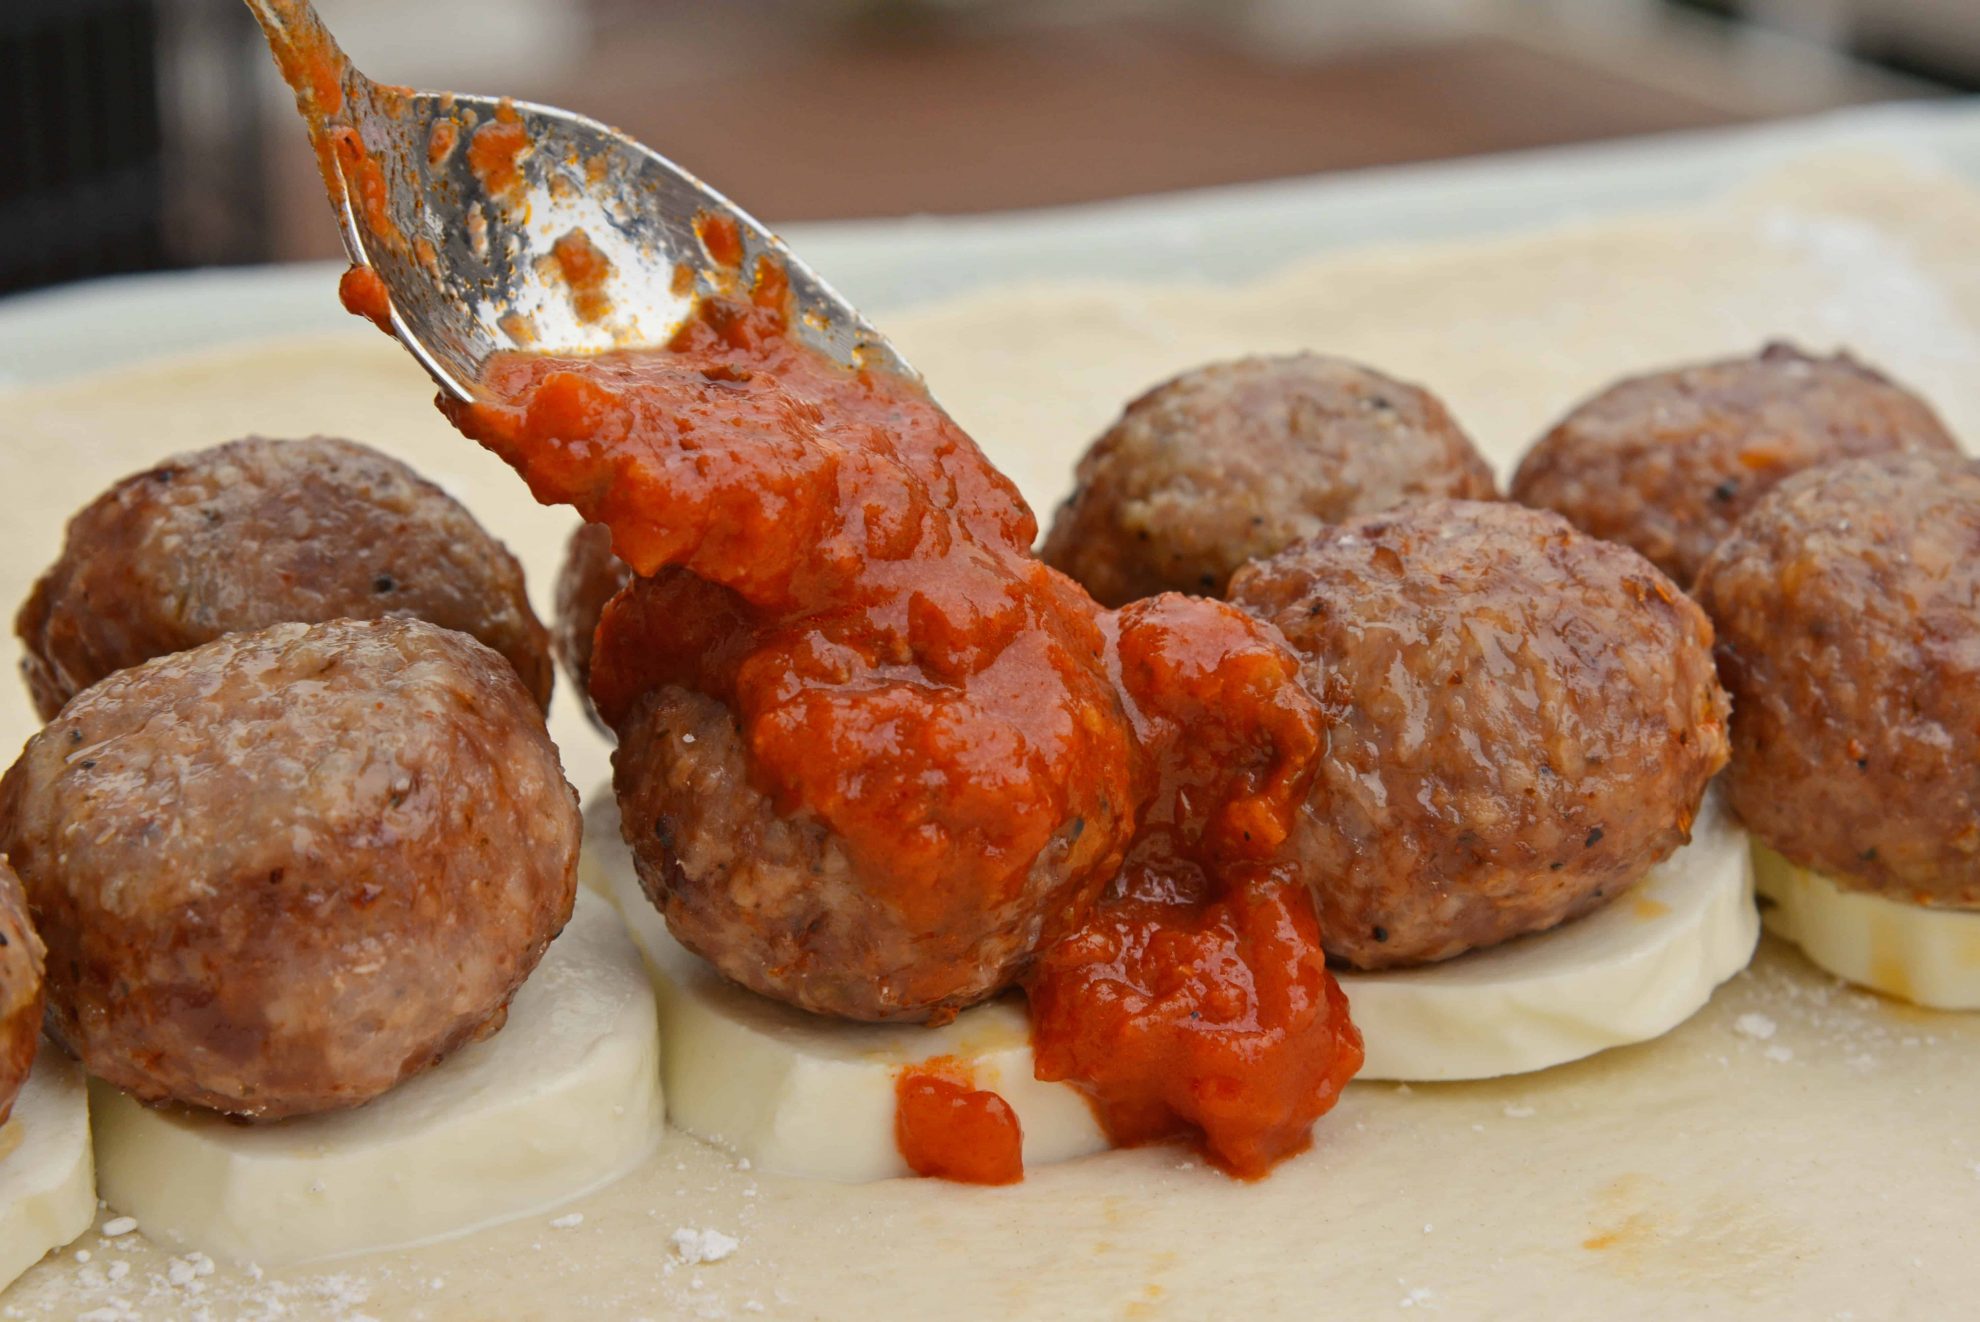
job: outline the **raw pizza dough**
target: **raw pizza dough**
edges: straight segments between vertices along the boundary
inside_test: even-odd
[[[258,1279],[92,1233],[0,1296],[0,1317],[296,1317],[1261,1318],[1357,1317],[1874,1318],[1961,1316],[1980,1288],[1971,1227],[1980,1211],[1980,1016],[1930,1014],[1840,987],[1774,941],[1696,1017],[1669,1037],[1533,1076],[1477,1085],[1356,1085],[1318,1131],[1316,1148],[1260,1184],[1235,1184],[1174,1148],[1112,1153],[1037,1170],[1020,1186],[989,1191],[907,1179],[853,1187],[749,1171],[677,1132],[637,1174],[573,1206],[583,1221],[523,1221],[452,1243]],[[1171,371],[1218,356],[1306,347],[1350,355],[1439,390],[1503,469],[1550,419],[1621,372],[1751,349],[1772,335],[1853,348],[1927,393],[1957,431],[1980,433],[1980,197],[1948,179],[1855,156],[1823,156],[1713,206],[1483,243],[1338,255],[1244,288],[1084,286],[1005,290],[882,320],[947,404],[1048,515],[1078,452],[1129,395]],[[358,326],[332,340],[251,347],[15,395],[4,402],[8,503],[0,602],[14,602],[57,549],[61,520],[115,476],[168,453],[248,431],[345,433],[396,452],[448,486],[523,556],[543,606],[568,513],[532,507],[519,481],[449,431],[429,407],[430,388],[403,352]],[[597,784],[607,755],[562,695],[553,722],[575,784]],[[32,728],[24,693],[0,694],[8,741]]]

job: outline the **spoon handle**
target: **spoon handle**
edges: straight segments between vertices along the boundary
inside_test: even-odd
[[[326,120],[342,113],[346,81],[354,72],[349,60],[323,23],[311,0],[244,0],[261,27],[282,74],[295,93],[298,107],[315,133]]]
[[[284,80],[291,87],[309,135],[333,210],[338,214],[347,247],[355,258],[361,251],[350,203],[349,188],[339,164],[331,131],[334,124],[350,124],[349,98],[369,87],[324,24],[311,0],[244,0],[261,27]]]

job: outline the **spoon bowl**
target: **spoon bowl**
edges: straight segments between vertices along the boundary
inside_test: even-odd
[[[562,109],[482,96],[414,91],[369,80],[344,56],[308,0],[248,0],[308,125],[352,264],[375,272],[390,303],[385,322],[448,394],[472,403],[487,358],[506,349],[570,355],[665,344],[702,297],[743,287],[778,268],[791,291],[791,333],[841,364],[915,375],[881,334],[759,222],[692,174],[621,132]]]

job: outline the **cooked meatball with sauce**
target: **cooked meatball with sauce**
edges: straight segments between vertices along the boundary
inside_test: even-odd
[[[61,558],[43,575],[17,616],[25,676],[42,720],[50,719],[78,692],[117,670],[237,632],[284,622],[309,623],[340,618],[414,617],[473,635],[508,659],[540,707],[547,707],[554,676],[546,632],[529,607],[518,562],[451,497],[395,459],[349,441],[321,437],[292,441],[251,437],[172,459],[117,483],[71,519]]]
[[[1315,890],[1330,958],[1363,970],[1431,962],[1552,927],[1609,901],[1686,841],[1706,783],[1725,761],[1727,700],[1714,675],[1711,627],[1701,609],[1636,552],[1580,534],[1557,516],[1508,504],[1441,500],[1338,526],[1238,572],[1230,600],[1277,626],[1305,660],[1307,679],[1332,724],[1317,776],[1290,844]]]
[[[1575,408],[1528,451],[1513,479],[1510,494],[1518,502],[1559,512],[1584,532],[1633,547],[1688,590],[1712,547],[1777,483],[1796,472],[1835,460],[1889,452],[1957,450],[1956,443],[1930,407],[1916,395],[1845,353],[1817,358],[1785,343],[1773,343],[1754,356],[1668,370],[1623,380]]]
[[[985,901],[966,927],[914,922],[874,892],[841,841],[817,817],[784,813],[750,779],[747,751],[733,714],[713,698],[667,685],[645,694],[621,722],[613,769],[623,827],[643,888],[665,917],[674,936],[743,986],[813,1012],[858,1020],[939,1020],[1010,985],[1035,951],[1048,916],[1073,879],[1092,870],[1092,842],[1110,838],[1112,826],[1083,822],[1057,834],[1032,864],[1026,883],[994,904]]]
[[[1042,559],[1079,581],[1102,605],[1113,606],[1168,590],[1219,597],[1237,567],[1350,517],[1434,497],[1493,499],[1497,494],[1491,469],[1440,401],[1428,392],[1341,359],[1309,353],[1217,363],[1181,375],[1136,398],[1079,461],[1074,492],[1061,506],[1041,550]]]
[[[355,1107],[502,1025],[508,1002],[572,912],[580,818],[539,709],[506,660],[466,635],[414,620],[285,624],[234,635],[118,672],[80,694],[30,742],[0,784],[0,842],[18,870],[48,949],[48,1031],[94,1074],[151,1103],[178,1102],[260,1120]]]
[[[36,1056],[42,1031],[43,1005],[44,950],[29,919],[25,897],[16,874],[4,859],[0,859],[0,1126],[5,1125]]]
[[[595,632],[605,605],[635,577],[630,568],[613,553],[610,531],[604,524],[581,523],[570,536],[556,584],[552,646],[587,715],[603,729],[589,695],[589,672]]]
[[[1734,699],[1728,802],[1748,828],[1785,857],[1849,886],[1932,907],[1980,908],[1980,463],[1952,456],[1916,454],[1862,459],[1810,471],[1784,482],[1754,508],[1706,562],[1696,594],[1717,625],[1720,672]]]

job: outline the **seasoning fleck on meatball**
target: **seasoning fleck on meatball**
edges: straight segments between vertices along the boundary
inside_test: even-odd
[[[1980,909],[1980,464],[1953,456],[1913,454],[1855,460],[1807,472],[1783,483],[1753,509],[1705,564],[1696,594],[1717,625],[1720,671],[1735,700],[1727,801],[1744,823],[1777,852],[1849,886],[1917,904]]]
[[[1430,393],[1346,361],[1310,353],[1212,364],[1181,375],[1135,399],[1079,461],[1075,491],[1060,508],[1041,551],[1042,559],[1079,581],[1101,604],[1113,606],[1168,590],[1219,596],[1236,568],[1350,517],[1436,497],[1497,498],[1490,468],[1442,404]]]
[[[860,1020],[941,1019],[1010,985],[1035,952],[1046,921],[1077,877],[1093,870],[1090,841],[1108,839],[1115,827],[1096,821],[1060,831],[1034,861],[1024,886],[992,903],[966,932],[918,928],[874,893],[840,839],[808,813],[779,814],[770,797],[751,783],[745,744],[733,715],[719,701],[681,688],[665,685],[642,696],[621,723],[613,767],[623,829],[645,892],[664,915],[674,936],[743,986],[813,1012]]]
[[[1291,846],[1315,890],[1329,956],[1360,969],[1437,961],[1565,922],[1611,899],[1686,841],[1706,783],[1725,761],[1727,700],[1714,677],[1711,628],[1703,611],[1651,565],[1629,549],[1582,535],[1557,516],[1508,504],[1440,500],[1334,528],[1238,572],[1231,600],[1277,626],[1305,659],[1307,680],[1333,724]]]
[[[44,950],[29,920],[25,898],[15,871],[0,857],[0,1125],[5,1125],[34,1061],[42,1031],[43,1005]]]
[[[594,637],[604,606],[635,577],[630,568],[613,553],[610,530],[603,524],[582,523],[571,533],[556,585],[556,615],[552,638],[553,649],[577,693],[578,700],[593,723],[604,729],[589,695],[589,673]]]
[[[238,633],[116,673],[80,694],[25,749],[0,784],[0,841],[19,873],[47,946],[48,1030],[94,1074],[150,1103],[174,1101],[262,1120],[360,1105],[502,1025],[509,1000],[572,912],[580,817],[539,710],[507,661],[466,635],[414,620],[341,621]]]
[[[1929,406],[1916,395],[1845,354],[1814,358],[1785,343],[1772,343],[1756,356],[1670,370],[1623,380],[1579,406],[1542,438],[1524,458],[1511,484],[1513,500],[1561,513],[1584,532],[1633,547],[1688,589],[1708,554],[1754,504],[1779,481],[1806,468],[1850,457],[1905,451],[1955,452],[1958,446]]]
[[[293,441],[247,438],[179,457],[118,482],[71,520],[62,556],[42,577],[17,616],[25,676],[42,720],[51,719],[74,694],[115,671],[235,633],[283,622],[410,617],[469,633],[509,659],[540,707],[547,707],[553,680],[547,633],[530,609],[519,564],[458,502],[396,460],[353,442],[322,437]]]

